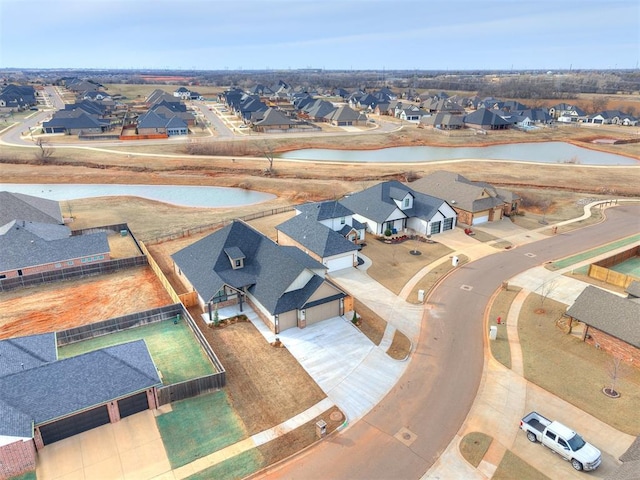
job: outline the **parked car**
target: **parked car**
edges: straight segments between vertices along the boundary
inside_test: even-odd
[[[536,412],[531,412],[522,419],[520,423],[520,428],[526,432],[528,439],[532,442],[539,442],[561,456],[565,460],[570,461],[574,469],[580,471],[582,470],[587,471],[595,470],[601,463],[601,452],[594,446],[583,440],[581,436],[574,431],[562,424],[556,421],[553,422]]]

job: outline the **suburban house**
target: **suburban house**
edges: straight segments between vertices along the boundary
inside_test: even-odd
[[[448,203],[441,199],[416,191],[397,181],[389,181],[378,184],[359,192],[350,195],[339,202],[353,212],[353,219],[367,226],[367,231],[371,232],[376,235],[383,235],[387,232],[396,233],[410,230],[421,235],[430,235],[453,229],[456,224],[456,212]]]
[[[165,116],[151,110],[137,118],[137,133],[140,135],[165,135],[167,136],[188,135],[188,127],[185,121],[175,115],[170,117]]]
[[[59,360],[55,333],[44,334],[0,340],[0,451],[0,478],[10,478],[36,468],[37,451],[52,443],[145,410],[158,408],[157,388],[163,384],[143,339]]]
[[[358,126],[365,125],[367,121],[366,115],[353,109],[347,105],[342,105],[329,114],[325,117],[328,122],[335,126]]]
[[[585,326],[582,336],[583,341],[607,352],[613,356],[634,364],[640,364],[640,303],[637,299],[622,297],[614,293],[590,285],[585,288],[565,313],[572,320],[582,322]]]
[[[334,201],[321,202],[304,204],[296,207],[296,216],[277,226],[277,244],[296,246],[326,266],[328,273],[338,270],[358,265],[357,253],[360,248],[359,244],[364,243],[364,226],[353,219],[353,213],[338,202]]]
[[[285,131],[295,127],[296,123],[289,118],[277,109],[273,108],[268,108],[266,111],[262,112],[261,119],[253,123],[253,130],[264,133],[273,132]]]
[[[439,112],[432,115],[423,117],[420,120],[420,126],[427,126],[443,130],[458,130],[464,128],[464,116],[460,114],[455,114],[444,112]]]
[[[237,304],[242,312],[243,302],[248,302],[271,330],[276,333],[295,327],[301,327],[344,314],[344,299],[347,295],[325,277],[327,267],[296,247],[279,245],[240,220],[234,222],[172,255],[175,272],[185,285],[197,292],[200,306],[209,313],[209,321],[213,321],[213,307]]]
[[[593,124],[600,125],[605,124],[629,126],[633,126],[637,124],[637,119],[634,117],[618,110],[606,110],[588,117],[586,121]]]
[[[0,217],[4,223],[0,226],[0,279],[27,275],[103,261],[110,259],[110,250],[106,232],[99,232],[82,235],[72,235],[70,229],[62,223],[60,209],[57,202],[15,193],[0,192]]]
[[[0,89],[0,112],[8,112],[24,110],[29,108],[37,103],[36,96],[36,92],[33,86],[20,85],[12,84],[8,84]]]
[[[467,127],[485,130],[491,130],[508,129],[511,124],[500,115],[494,111],[486,108],[480,108],[477,110],[464,116],[464,122]]]
[[[436,171],[411,183],[411,188],[419,192],[441,198],[445,198],[450,206],[456,211],[458,224],[475,225],[487,222],[501,220],[504,215],[509,215],[517,211],[521,199],[518,195],[506,190],[495,187],[487,183],[472,181],[454,172],[442,171]]]

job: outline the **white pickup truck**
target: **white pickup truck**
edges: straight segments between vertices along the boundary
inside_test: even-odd
[[[519,427],[527,433],[527,438],[532,442],[540,442],[566,460],[571,462],[574,469],[588,471],[594,470],[601,464],[601,452],[594,446],[583,440],[581,436],[561,423],[549,420],[543,416],[535,412],[531,412],[522,419]]]

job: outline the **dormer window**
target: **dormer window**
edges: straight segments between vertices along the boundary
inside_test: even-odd
[[[345,217],[341,217],[340,219],[340,223],[341,225],[345,225],[346,221],[346,218]]]
[[[231,266],[234,270],[236,269],[240,269],[244,267],[244,262],[245,256],[241,250],[237,247],[230,247],[223,249],[229,259]]]
[[[404,199],[404,203],[403,208],[409,208],[410,204],[410,199],[411,198],[407,197]]]

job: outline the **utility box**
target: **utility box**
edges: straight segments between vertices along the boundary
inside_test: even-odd
[[[452,259],[452,266],[456,267],[457,266],[459,262],[459,258],[457,256],[453,256]]]
[[[327,435],[326,434],[326,429],[327,423],[323,420],[319,420],[316,424],[316,434],[318,438],[322,438]]]
[[[496,340],[497,336],[497,326],[490,326],[489,336],[490,340]]]
[[[424,303],[425,291],[421,289],[422,290],[418,290],[418,300],[420,303]]]

